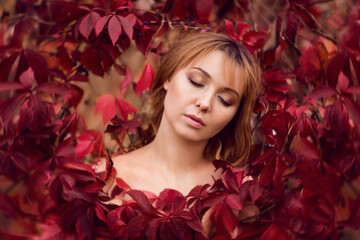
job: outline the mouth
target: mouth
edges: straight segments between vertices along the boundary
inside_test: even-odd
[[[205,125],[201,118],[198,117],[194,115],[186,115],[184,116],[191,120],[195,122],[196,123],[200,124],[201,126],[205,126]]]

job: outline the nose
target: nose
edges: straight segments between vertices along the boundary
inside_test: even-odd
[[[200,109],[203,112],[209,112],[211,109],[211,98],[212,100],[211,94],[207,93],[203,93],[205,94],[200,94],[197,99],[196,103],[196,107]]]

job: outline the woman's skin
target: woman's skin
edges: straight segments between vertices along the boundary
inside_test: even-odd
[[[176,189],[186,196],[195,185],[213,184],[214,180],[220,177],[221,173],[216,172],[211,159],[205,159],[203,153],[208,140],[224,128],[234,116],[239,106],[243,90],[244,81],[237,81],[231,85],[229,79],[224,79],[232,69],[228,69],[223,63],[225,55],[220,51],[215,51],[194,64],[183,69],[174,74],[170,80],[164,83],[164,88],[167,92],[164,102],[164,111],[156,137],[150,144],[127,154],[118,156],[113,158],[114,166],[117,172],[117,176],[123,179],[131,188],[151,192],[157,195],[166,188]],[[235,70],[235,79],[243,79],[241,66]]]

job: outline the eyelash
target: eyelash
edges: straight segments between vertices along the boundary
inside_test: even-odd
[[[189,79],[190,83],[197,87],[204,87],[204,85],[196,82],[190,78]],[[227,106],[231,106],[231,104],[227,102],[220,96],[218,96],[219,100],[225,105],[223,106],[229,107]]]

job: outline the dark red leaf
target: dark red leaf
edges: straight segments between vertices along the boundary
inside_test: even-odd
[[[61,44],[58,49],[59,59],[61,66],[68,72],[70,72],[73,67],[74,67],[73,62],[69,56],[64,46],[64,44]]]
[[[357,126],[358,130],[360,130],[360,105],[356,102],[350,98],[346,97],[344,97],[344,100],[354,120],[355,125]]]
[[[321,68],[319,56],[311,42],[309,42],[301,52],[301,55],[298,61],[298,66],[295,71],[295,73],[297,77],[297,79],[305,81],[307,83],[313,82],[313,81],[318,79],[321,72]]]
[[[297,19],[291,11],[288,11],[287,19],[286,24],[286,28],[284,32],[284,36],[287,41],[293,46],[295,43],[296,38],[297,34],[297,31],[299,23],[298,19]]]
[[[326,76],[328,80],[328,82],[331,87],[335,87],[338,80],[338,78],[339,74],[343,67],[347,58],[348,57],[346,52],[340,52],[331,59],[328,64],[326,71]]]
[[[14,113],[21,103],[25,100],[26,96],[26,94],[24,93],[15,96],[4,102],[0,105],[0,111],[3,124],[6,131],[9,129],[9,124],[10,124]]]
[[[283,226],[278,226],[280,225],[274,223],[270,225],[265,232],[261,235],[260,240],[271,240],[275,239],[280,240],[291,240],[291,239],[286,230]]]
[[[138,81],[136,89],[136,94],[138,94],[141,92],[142,92],[148,88],[151,88],[152,83],[154,76],[155,75],[153,66],[148,62],[145,66],[145,67],[139,80]]]
[[[130,190],[126,192],[139,206],[143,208],[144,211],[148,214],[150,214],[152,211],[152,207],[150,203],[148,198],[147,197],[142,191],[136,190]]]
[[[34,72],[35,78],[38,83],[44,83],[48,81],[49,72],[48,67],[48,65],[46,59],[39,52],[28,49],[24,50],[23,54],[26,58],[26,60]]]
[[[321,98],[325,98],[330,97],[337,94],[337,93],[333,88],[325,86],[321,86],[316,88],[308,95],[306,99],[313,98],[317,99]]]
[[[275,172],[276,164],[276,159],[274,158],[272,158],[265,166],[260,175],[259,179],[259,183],[260,187],[262,187],[270,183],[273,178]]]
[[[213,8],[214,4],[213,0],[197,0],[199,1],[195,1],[196,10],[198,15],[200,19],[201,20],[208,21],[209,19],[210,14]]]

